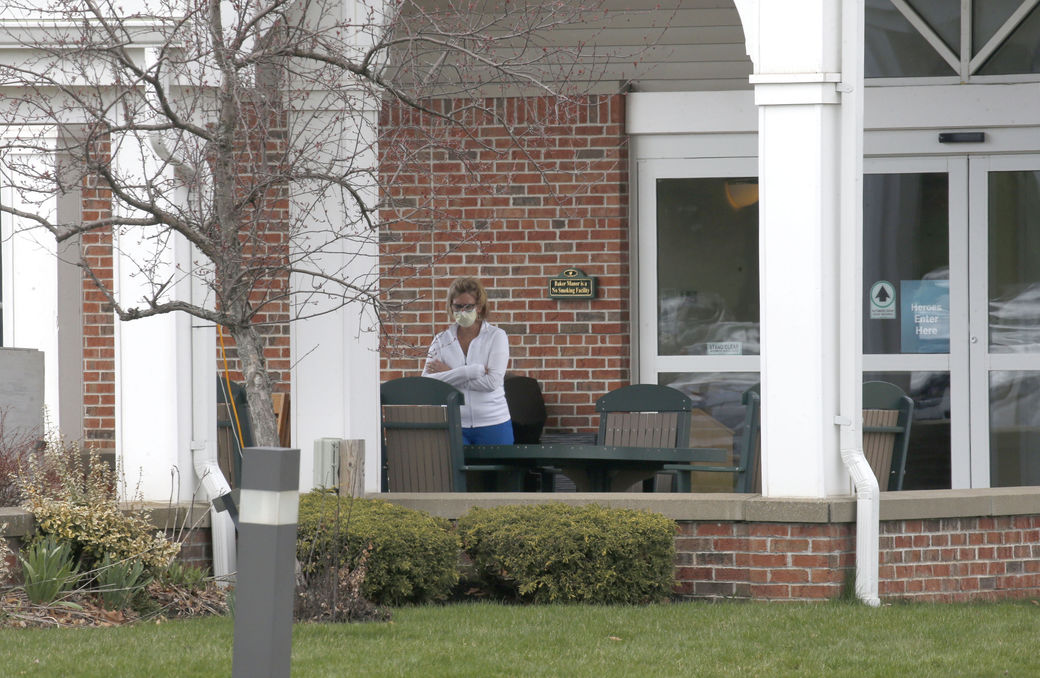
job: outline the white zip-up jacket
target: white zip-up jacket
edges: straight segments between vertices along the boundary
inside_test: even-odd
[[[486,322],[482,322],[479,333],[470,343],[467,355],[462,352],[457,336],[458,328],[456,324],[435,336],[429,349],[423,375],[449,383],[463,392],[465,404],[461,406],[462,426],[468,428],[496,425],[510,420],[503,384],[509,358],[508,337],[503,330]],[[429,373],[428,368],[430,360],[439,360],[450,366],[449,370],[438,373]]]

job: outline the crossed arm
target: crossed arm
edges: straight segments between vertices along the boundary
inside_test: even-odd
[[[457,387],[480,391],[492,391],[502,385],[509,358],[508,341],[504,334],[496,334],[493,338],[487,354],[483,356],[471,356],[474,362],[453,366],[449,361],[451,356],[441,356],[440,347],[436,342],[431,346],[423,372],[423,376],[431,377],[445,382]],[[481,359],[487,362],[476,362]]]

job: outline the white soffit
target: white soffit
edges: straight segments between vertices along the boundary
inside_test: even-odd
[[[753,132],[757,130],[758,113],[756,108],[753,89],[733,91],[689,92],[638,92],[627,95],[626,132],[631,135]]]

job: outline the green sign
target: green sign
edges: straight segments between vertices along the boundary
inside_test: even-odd
[[[583,271],[573,268],[564,270],[558,277],[549,278],[548,289],[549,297],[553,299],[582,300],[596,298],[596,279],[585,275]]]

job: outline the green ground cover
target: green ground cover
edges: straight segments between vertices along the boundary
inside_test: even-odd
[[[916,676],[1008,676],[1025,678],[1040,675],[1040,608],[1034,600],[1021,603],[957,605],[896,605],[873,609],[854,604],[680,603],[642,607],[457,605],[395,609],[392,622],[360,624],[297,624],[293,630],[293,678],[336,676],[588,676],[597,678],[615,676]],[[233,622],[228,618],[208,618],[109,628],[0,630],[0,653],[3,676],[24,676],[188,678],[230,675]]]

